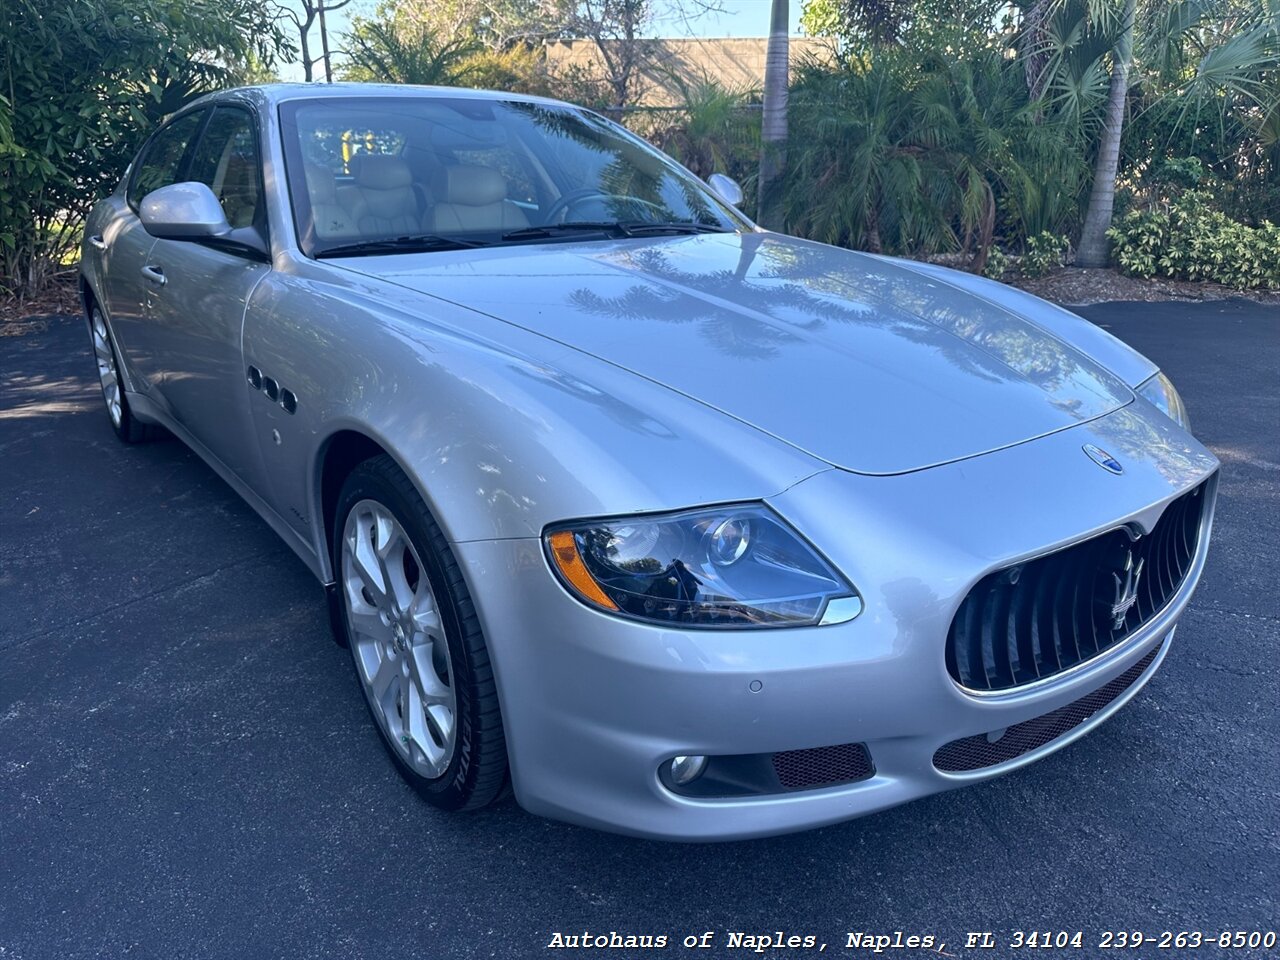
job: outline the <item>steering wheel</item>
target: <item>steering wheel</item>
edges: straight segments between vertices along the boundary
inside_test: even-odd
[[[661,212],[661,205],[630,195],[618,195],[605,192],[595,188],[587,187],[571,191],[563,195],[549,207],[543,222],[549,226],[565,220],[561,219],[573,208],[587,200],[600,199],[612,202],[624,202],[630,204],[637,204]]]

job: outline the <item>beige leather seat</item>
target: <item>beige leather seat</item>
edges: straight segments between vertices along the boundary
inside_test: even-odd
[[[340,202],[334,173],[327,168],[307,163],[304,169],[316,239],[323,240],[357,237],[360,233],[358,225],[350,210]]]
[[[349,190],[342,199],[351,204],[355,221],[362,235],[368,237],[391,236],[416,233],[422,230],[423,219],[418,192],[414,188],[412,174],[407,163],[398,156],[375,154],[358,154],[351,159],[349,166],[354,177],[354,190]]]
[[[234,228],[251,226],[257,221],[261,198],[256,157],[245,151],[236,149],[237,143],[233,140],[228,146],[228,150],[223,162],[219,188],[217,194],[230,225]]]
[[[472,165],[455,165],[441,168],[436,177],[433,191],[436,203],[426,219],[432,232],[505,231],[529,226],[529,222],[522,209],[506,202],[507,184],[501,173],[491,168]]]

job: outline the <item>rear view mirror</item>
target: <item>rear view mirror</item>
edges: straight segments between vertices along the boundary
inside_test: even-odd
[[[203,240],[225,238],[232,232],[221,205],[208,185],[197,182],[181,182],[162,187],[146,195],[140,203],[139,217],[146,232],[159,239],[180,240]]]
[[[182,182],[159,188],[143,197],[138,215],[147,234],[160,239],[195,242],[265,262],[270,259],[270,253],[262,233],[254,226],[232,228],[228,222],[221,204],[210,188],[201,182]]]
[[[713,173],[708,178],[707,182],[713,193],[727,204],[736,207],[743,202],[744,196],[741,186],[734,180],[726,175],[719,173]]]

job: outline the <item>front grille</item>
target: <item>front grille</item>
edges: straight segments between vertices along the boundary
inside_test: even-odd
[[[785,751],[774,754],[772,760],[774,770],[781,785],[788,790],[800,790],[853,782],[873,776],[874,768],[866,748],[860,742],[826,747]]]
[[[975,770],[1006,762],[1040,747],[1064,735],[1108,706],[1131,686],[1156,658],[1160,648],[1156,647],[1121,675],[1084,697],[1054,711],[1010,727],[993,742],[986,733],[949,742],[935,752],[933,760],[936,769],[947,772],[962,772]]]
[[[990,574],[975,585],[958,610],[948,634],[946,653],[948,672],[959,685],[978,691],[999,691],[1049,677],[1094,657],[1124,640],[1169,603],[1191,569],[1207,497],[1204,484],[1170,503],[1150,533],[1133,540],[1129,529],[1118,529],[1054,553]],[[1119,601],[1132,599],[1127,609],[1119,609]]]

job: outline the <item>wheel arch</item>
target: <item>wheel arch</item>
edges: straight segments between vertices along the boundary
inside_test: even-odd
[[[333,429],[318,446],[314,465],[312,503],[318,550],[324,582],[329,585],[335,580],[335,573],[332,567],[332,555],[336,533],[334,514],[342,487],[350,473],[363,462],[378,456],[388,456],[414,487],[434,519],[450,540],[448,524],[436,501],[424,487],[416,472],[408,467],[406,460],[386,439],[366,425],[344,424]]]
[[[366,433],[351,428],[343,428],[334,432],[323,441],[318,450],[315,477],[315,515],[318,519],[321,563],[328,581],[333,581],[332,557],[335,520],[333,515],[342,486],[349,475],[359,464],[379,455],[390,455],[385,447]]]
[[[317,447],[312,472],[311,505],[321,580],[325,590],[327,610],[333,637],[342,646],[341,610],[338,596],[337,575],[333,562],[335,539],[338,535],[335,514],[342,488],[348,476],[362,463],[379,456],[386,456],[394,463],[418,494],[450,545],[454,542],[447,520],[436,500],[424,486],[418,472],[409,468],[405,457],[380,433],[365,423],[346,422],[334,426]],[[477,596],[471,570],[458,559],[458,568],[468,593],[473,599]]]

